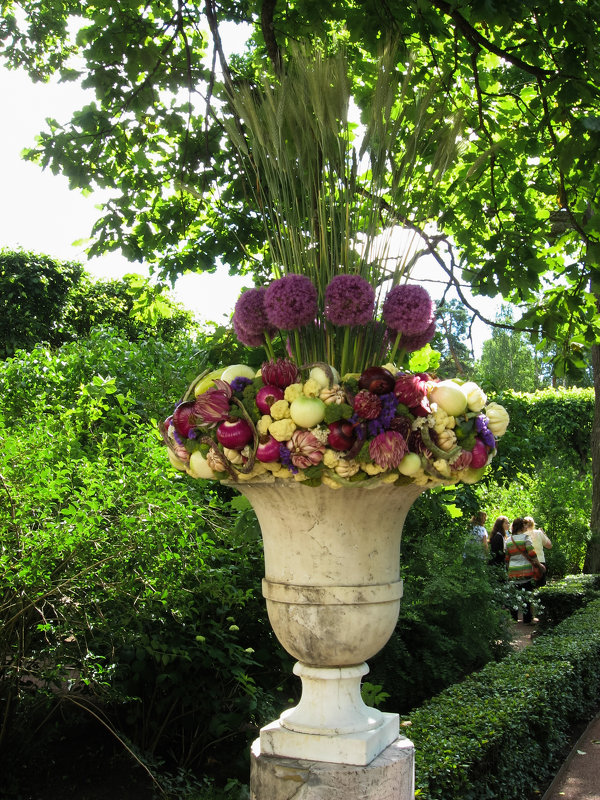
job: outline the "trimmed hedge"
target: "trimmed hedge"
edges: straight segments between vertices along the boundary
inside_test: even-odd
[[[405,717],[410,726],[407,731],[416,748],[416,797],[420,800],[521,800],[555,774],[564,757],[564,748],[573,726],[591,718],[600,706],[600,671],[597,667],[600,656],[600,599],[596,599],[535,641],[529,648],[511,655],[498,663],[491,663],[459,684],[455,684]]]
[[[600,598],[600,575],[570,575],[558,581],[553,581],[537,591],[539,600],[543,607],[543,612],[540,616],[540,627],[544,629],[555,626],[591,601]]]

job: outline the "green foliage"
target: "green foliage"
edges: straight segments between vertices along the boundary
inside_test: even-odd
[[[129,275],[120,281],[92,281],[80,264],[58,261],[46,256],[18,251],[2,250],[0,254],[0,293],[6,301],[0,324],[0,358],[10,357],[19,349],[31,350],[37,343],[46,343],[53,347],[75,339],[88,336],[95,326],[112,326],[132,341],[141,337],[155,336],[170,342],[193,328],[192,315],[164,294],[164,287],[151,285],[147,279],[136,275]]]
[[[78,424],[77,431],[81,442],[101,431],[110,432],[136,424],[139,418],[146,422],[152,419],[160,420],[171,413],[178,388],[186,387],[203,371],[217,367],[223,355],[246,362],[257,357],[231,341],[231,334],[219,328],[206,334],[200,333],[195,341],[181,336],[172,344],[154,337],[142,342],[131,342],[118,330],[98,327],[85,342],[66,343],[56,353],[43,345],[37,345],[30,353],[20,352],[4,362],[0,371],[0,392],[3,398],[3,411],[16,425],[24,416],[24,410],[36,411],[41,415],[55,415],[57,428],[62,425],[61,417],[86,416],[86,423]]]
[[[139,275],[129,274],[120,280],[104,281],[92,281],[86,274],[75,288],[70,292],[63,314],[63,341],[88,337],[94,327],[103,326],[116,328],[131,341],[153,335],[165,341],[173,341],[185,333],[190,333],[194,327],[192,314],[165,294],[163,285],[152,286],[147,279]]]
[[[457,376],[464,377],[472,372],[472,355],[467,343],[469,319],[465,306],[453,300],[439,304],[436,313],[436,333],[432,342],[433,347],[441,352],[441,361],[435,373],[442,379],[450,379]]]
[[[563,749],[572,725],[591,718],[600,704],[600,676],[596,667],[600,653],[600,600],[595,600],[523,651],[509,656],[499,664],[490,664],[464,681],[449,688],[411,713],[409,734],[416,747],[416,796],[425,800],[476,800],[501,797],[507,800],[520,800],[554,774],[563,756]]]
[[[506,434],[502,437],[497,456],[494,460],[494,477],[500,481],[511,481],[521,472],[532,473],[538,469],[542,462],[551,462],[557,457],[581,472],[589,471],[591,458],[590,441],[593,418],[594,394],[592,389],[553,389],[547,388],[531,394],[505,391],[490,398],[504,405],[510,416],[510,423]]]
[[[568,617],[591,601],[600,598],[600,575],[585,575],[571,574],[560,580],[555,580],[538,590],[537,595],[544,611],[540,615],[540,627],[553,627]]]
[[[0,640],[3,644],[2,713],[10,720],[11,699],[29,695],[28,675],[48,689],[54,681],[66,686],[70,675],[78,676],[70,698],[87,706],[101,702],[115,726],[147,752],[167,752],[183,767],[218,761],[223,750],[214,746],[225,738],[245,747],[247,725],[261,713],[262,695],[251,674],[256,670],[255,652],[263,650],[270,636],[261,620],[265,612],[257,591],[262,557],[258,541],[235,544],[231,531],[223,539],[227,513],[219,499],[207,497],[192,483],[168,478],[161,445],[132,448],[128,442],[98,441],[94,454],[78,455],[74,436],[62,438],[69,451],[61,462],[52,442],[39,446],[40,428],[20,433],[17,441],[3,432],[2,474],[7,475],[4,514],[12,507],[15,542],[6,542],[0,567],[4,598]]]
[[[0,294],[4,300],[3,312],[0,318],[0,358],[5,358],[20,348],[29,349],[42,340],[56,346],[62,341],[61,328],[64,307],[68,300],[69,293],[81,280],[83,269],[81,265],[71,262],[58,262],[46,256],[20,251],[15,252],[2,250],[0,254]]]
[[[514,330],[510,331],[494,328],[490,339],[484,341],[481,358],[478,364],[474,379],[487,391],[500,392],[507,390],[513,390],[519,392],[533,392],[540,387],[533,354],[522,333]]]
[[[0,382],[8,403],[0,421],[0,515],[7,530],[0,555],[0,583],[3,599],[0,611],[0,712],[5,746],[26,739],[27,714],[20,729],[24,708],[34,715],[42,697],[51,709],[57,701],[50,690],[55,683],[65,688],[60,702],[77,704],[97,714],[99,704],[112,725],[146,753],[161,753],[182,767],[212,763],[212,772],[233,774],[232,758],[221,768],[219,742],[228,741],[230,749],[244,753],[251,721],[262,722],[273,705],[265,690],[279,684],[281,671],[258,589],[263,570],[261,547],[254,528],[229,501],[230,493],[215,493],[209,486],[171,472],[153,419],[161,416],[183,371],[195,376],[207,355],[188,341],[179,348],[154,339],[137,345],[108,332],[97,331],[89,341],[64,345],[56,354],[38,345],[31,354],[22,352],[0,365]],[[31,676],[42,691],[32,692]]]

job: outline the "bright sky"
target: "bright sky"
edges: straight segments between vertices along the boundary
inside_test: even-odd
[[[85,92],[73,84],[60,84],[54,81],[48,84],[33,83],[24,73],[0,69],[0,95],[3,111],[3,122],[0,126],[0,174],[3,178],[3,190],[0,194],[0,247],[20,248],[49,255],[58,259],[80,261],[94,277],[119,278],[130,271],[147,275],[147,271],[142,264],[129,262],[117,253],[88,260],[84,244],[72,244],[87,238],[100,212],[94,206],[103,201],[102,195],[85,196],[69,189],[67,179],[23,160],[19,155],[24,148],[34,145],[36,135],[46,128],[45,119],[52,116],[60,122],[69,120],[73,111],[80,108],[85,101]],[[252,285],[252,279],[229,276],[226,267],[213,274],[192,274],[181,277],[175,287],[175,296],[187,307],[198,314],[199,318],[223,323],[228,320],[242,287]]]
[[[3,177],[3,190],[0,194],[0,247],[17,248],[43,253],[59,259],[80,261],[94,277],[118,278],[129,272],[148,274],[142,264],[129,262],[117,253],[89,260],[85,252],[85,244],[72,244],[88,237],[99,212],[94,206],[103,200],[101,195],[85,196],[69,189],[67,179],[20,159],[22,149],[34,144],[36,135],[45,128],[45,118],[51,116],[60,121],[69,121],[72,111],[81,107],[85,101],[85,92],[73,84],[34,84],[24,73],[0,69],[0,95],[3,111],[3,123],[0,127],[0,173]],[[225,267],[212,274],[193,274],[180,277],[175,288],[175,296],[202,319],[223,323],[228,320],[242,287],[251,285],[251,279],[229,276]],[[475,351],[480,350],[482,340],[491,336],[488,326],[477,324],[475,331]],[[477,305],[492,319],[498,305],[491,300]],[[434,297],[436,285],[426,285]]]

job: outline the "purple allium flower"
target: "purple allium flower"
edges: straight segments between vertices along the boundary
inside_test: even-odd
[[[496,444],[495,437],[488,427],[488,421],[486,417],[482,415],[480,415],[475,418],[475,428],[480,438],[487,447],[495,448]]]
[[[375,292],[372,286],[361,276],[344,274],[335,276],[327,286],[325,292],[325,315],[333,324],[343,326],[364,325],[372,320],[375,300]]]
[[[240,341],[248,346],[256,347],[264,344],[263,336],[265,332],[272,336],[277,331],[269,324],[264,305],[265,296],[267,290],[263,287],[248,290],[242,293],[236,303],[233,318],[233,325],[236,335]]]
[[[410,336],[422,333],[429,327],[435,316],[435,306],[427,291],[418,285],[404,284],[391,289],[384,302],[382,311],[383,317],[388,326],[394,330]]]
[[[267,325],[267,319],[264,307],[264,301],[266,290],[264,287],[260,287],[247,290],[241,294],[236,303],[234,313],[234,319],[247,331],[253,333],[258,333],[263,331]]]
[[[262,333],[256,334],[250,333],[238,322],[234,315],[233,324],[234,331],[239,341],[243,344],[249,347],[261,347],[264,343],[264,337]]]
[[[386,431],[376,436],[369,444],[369,453],[375,464],[386,469],[394,469],[398,466],[408,451],[408,446],[403,436],[399,433],[395,431]]]
[[[416,334],[409,335],[403,333],[400,340],[399,347],[407,352],[413,352],[419,350],[431,341],[435,335],[436,327],[435,319],[423,332]]]
[[[266,290],[264,298],[264,307],[269,323],[277,328],[287,330],[293,330],[303,326],[314,320],[317,314],[317,289],[306,275],[290,274],[272,282]]]

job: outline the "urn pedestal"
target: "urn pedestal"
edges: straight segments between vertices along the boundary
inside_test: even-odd
[[[298,660],[293,670],[302,680],[301,702],[260,731],[260,755],[359,766],[369,765],[399,738],[399,717],[364,705],[359,686],[368,669],[365,662],[385,645],[396,626],[402,593],[400,574],[400,541],[406,514],[424,488],[415,485],[397,486],[382,483],[334,489],[280,481],[269,484],[242,484],[237,487],[249,499],[257,515],[263,536],[265,567],[263,590],[271,625],[282,646]],[[403,759],[412,746],[404,737]]]

